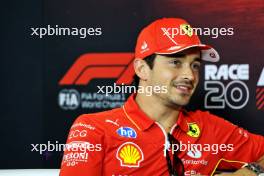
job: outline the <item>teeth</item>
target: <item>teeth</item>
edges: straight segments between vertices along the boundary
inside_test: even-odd
[[[188,87],[182,86],[177,86],[177,88],[184,89],[184,90],[188,90]]]

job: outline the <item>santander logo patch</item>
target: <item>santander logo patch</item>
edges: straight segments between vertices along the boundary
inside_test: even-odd
[[[199,159],[197,158],[201,158],[202,154],[201,152],[195,149],[196,150],[191,150],[187,152],[187,155],[192,158]]]

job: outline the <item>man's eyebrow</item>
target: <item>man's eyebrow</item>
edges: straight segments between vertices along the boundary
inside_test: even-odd
[[[164,54],[163,56],[173,59],[181,58],[186,57],[187,54],[183,53],[175,53],[173,54],[168,55]],[[196,61],[202,62],[201,56],[199,57],[197,57],[193,60]]]
[[[202,59],[199,57],[197,57],[193,60],[196,61],[202,62]]]
[[[181,58],[186,56],[186,54],[182,53],[173,53],[175,54],[168,55],[166,56],[173,58]]]

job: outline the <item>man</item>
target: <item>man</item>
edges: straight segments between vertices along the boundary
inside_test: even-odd
[[[215,62],[219,60],[219,55],[212,47],[202,44],[196,34],[192,32],[189,24],[185,20],[174,18],[164,18],[154,22],[142,30],[138,38],[135,52],[134,69],[139,81],[141,88],[152,87],[152,96],[143,92],[131,95],[125,104],[119,108],[104,112],[92,114],[84,114],[77,118],[72,127],[67,142],[67,149],[64,154],[61,169],[60,176],[149,176],[188,175],[213,175],[216,169],[238,169],[233,173],[227,175],[240,175],[255,176],[263,172],[264,162],[264,140],[262,136],[253,134],[218,117],[207,112],[197,111],[188,113],[183,107],[187,105],[199,81],[199,71],[202,60]],[[166,91],[159,91],[161,87],[166,87]]]

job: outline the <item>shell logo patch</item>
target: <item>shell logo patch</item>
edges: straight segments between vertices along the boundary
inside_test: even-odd
[[[140,166],[140,162],[144,160],[144,156],[142,151],[139,146],[132,142],[127,142],[123,144],[118,148],[116,155],[117,159],[120,161],[121,166],[126,167],[138,167]]]
[[[181,24],[180,27],[181,31],[182,29],[185,35],[186,33],[190,38],[193,34],[193,30],[190,25],[186,24]]]
[[[199,126],[195,123],[188,123],[189,129],[190,130],[186,133],[190,136],[193,137],[199,137],[200,135],[200,131]]]

